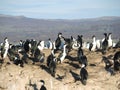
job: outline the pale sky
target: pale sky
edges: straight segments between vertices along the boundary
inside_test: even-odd
[[[76,19],[89,18],[93,18],[105,16],[120,16],[120,0],[0,0],[0,14],[10,15],[19,16],[21,15],[32,18],[47,19]]]

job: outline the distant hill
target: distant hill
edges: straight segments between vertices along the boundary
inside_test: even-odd
[[[109,33],[109,32],[113,33],[113,38],[118,39],[116,38],[120,38],[120,17],[109,17],[109,16],[97,18],[85,19],[66,20],[62,19],[37,19],[29,18],[22,16],[16,16],[4,15],[0,14],[0,42],[2,42],[5,36],[6,38],[6,36],[12,41],[17,41],[21,39],[24,40],[28,38],[33,39],[41,40],[46,40],[49,38],[53,39],[54,40],[56,39],[58,32],[62,32],[64,37],[70,37],[71,35],[75,37],[77,37],[77,35],[84,35],[84,38],[89,39],[91,39],[92,35],[96,35],[96,37],[101,38],[103,37],[103,33],[105,32]]]

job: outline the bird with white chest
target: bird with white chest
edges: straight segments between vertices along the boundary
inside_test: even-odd
[[[111,48],[113,46],[112,33],[109,33],[108,36],[108,48]]]
[[[67,44],[64,44],[63,49],[63,50],[59,55],[57,59],[57,61],[60,61],[60,63],[63,62],[63,61],[65,58],[67,54],[66,49]]]
[[[92,46],[91,51],[95,51],[96,49],[96,38],[94,34],[92,37],[93,43],[92,41]]]
[[[1,55],[2,59],[5,59],[7,55],[9,47],[9,44],[8,39],[9,38],[5,37],[3,45],[2,44]]]

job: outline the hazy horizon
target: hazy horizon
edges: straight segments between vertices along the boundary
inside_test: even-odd
[[[59,19],[55,18],[51,19],[53,18],[36,18],[22,15],[15,15],[5,14],[1,14],[0,12],[0,16],[6,17],[4,16],[9,17],[15,17],[19,18],[17,17],[26,18],[36,19],[40,20],[38,19],[49,20],[84,20],[85,18],[85,20],[89,19],[93,19],[106,18],[116,17],[120,17],[120,16],[104,16],[94,17],[82,18],[78,18],[74,19],[70,18],[66,19],[67,18],[63,19],[57,18]]]

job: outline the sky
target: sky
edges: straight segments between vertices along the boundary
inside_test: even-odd
[[[47,19],[76,19],[89,18],[93,18],[105,16],[120,16],[120,0],[0,0],[0,14],[10,15],[19,16],[24,16],[32,18]]]

